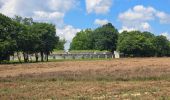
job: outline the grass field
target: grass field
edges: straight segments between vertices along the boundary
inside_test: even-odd
[[[69,61],[42,63],[18,64],[0,65],[0,100],[17,99],[15,100],[22,99],[33,99],[38,100],[36,99],[45,100],[170,100],[170,58],[125,58],[123,59],[104,60],[86,61]]]

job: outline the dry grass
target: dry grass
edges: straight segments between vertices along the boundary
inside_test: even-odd
[[[156,82],[152,81],[148,82],[85,82],[77,81],[79,82],[55,81],[47,81],[45,82],[7,82],[0,85],[0,96],[1,100],[14,99],[36,99],[34,100],[41,99],[50,99],[48,100],[54,99],[65,100],[69,99],[84,100],[90,99],[99,100],[104,100],[115,99],[119,100],[126,99],[133,99],[150,100],[157,99],[155,100],[163,99],[167,100],[170,99],[168,96],[170,95],[170,91],[169,82],[165,81],[160,81]]]
[[[76,61],[54,62],[45,63],[29,64],[18,64],[4,65],[0,65],[0,99],[60,99],[69,99],[84,100],[88,99],[101,100],[116,99],[120,100],[125,99],[139,99],[143,100],[143,99],[147,100],[154,99],[170,99],[170,58],[135,58],[131,59],[119,59],[100,61]]]

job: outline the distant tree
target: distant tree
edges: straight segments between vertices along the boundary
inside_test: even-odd
[[[64,50],[64,46],[66,42],[66,40],[64,39],[60,39],[56,45],[55,48],[57,50]]]
[[[92,43],[93,44],[91,40],[93,40],[91,38],[92,34],[92,30],[90,29],[85,29],[87,30],[83,30],[77,33],[75,37],[74,37],[70,47],[71,50],[89,50],[93,49],[92,45],[93,47]]]
[[[33,19],[31,18],[23,18],[19,16],[14,16],[16,17],[12,19],[16,22],[16,27],[15,31],[17,35],[16,40],[17,44],[17,48],[16,51],[20,62],[19,53],[20,52],[22,51],[23,53],[25,63],[26,62],[30,61],[29,60],[29,54],[33,54],[34,52],[34,50],[35,40],[38,40],[34,38],[38,37],[36,35],[31,32],[30,31],[31,28],[33,24]]]
[[[154,56],[155,54],[155,47],[153,42],[154,36],[152,36],[152,34],[148,32],[141,33],[140,31],[133,31],[129,32],[125,31],[123,32],[119,35],[118,44],[118,48],[117,46],[118,51],[119,51],[127,55],[128,56]]]
[[[15,25],[18,27],[16,28],[17,38],[16,36],[17,46],[17,52],[23,52],[24,60],[26,62],[30,61],[29,60],[29,54],[35,54],[36,61],[38,61],[39,56],[38,55],[39,52],[41,55],[41,61],[44,61],[44,54],[46,57],[47,62],[48,60],[48,56],[53,50],[58,42],[59,38],[60,37],[56,36],[56,32],[55,25],[46,23],[39,23],[33,22],[33,19],[31,18],[24,18],[17,16],[13,19],[16,22],[20,23]]]
[[[9,62],[10,58],[11,57],[9,56],[14,54],[14,52],[16,46],[16,42],[14,38],[15,38],[15,34],[14,32],[15,26],[11,18],[8,17],[2,14],[0,14],[0,62],[4,60],[8,60]]]
[[[93,31],[91,29],[87,29],[83,31],[76,33],[78,34],[74,37],[70,47],[71,50],[108,50],[114,52],[112,51],[116,50],[116,46],[118,37],[118,32],[116,28],[110,23],[109,23],[105,25],[104,25],[101,27],[100,27]]]
[[[93,41],[93,45],[94,49],[99,50],[106,50],[114,52],[112,51],[116,50],[116,46],[118,38],[118,34],[119,34],[116,28],[110,23],[109,23],[105,25],[102,25],[104,26],[98,28],[93,32],[92,36],[93,40],[91,41]]]
[[[169,56],[170,54],[170,43],[168,39],[164,36],[160,35],[162,36],[156,36],[154,43],[155,43],[156,49],[156,56],[160,56],[158,57],[165,56]]]
[[[34,23],[32,26],[32,33],[33,33],[38,36],[37,39],[38,42],[36,42],[40,44],[38,45],[37,46],[37,50],[40,52],[41,56],[41,61],[44,61],[44,55],[46,55],[46,59],[48,62],[48,55],[52,52],[59,40],[59,38],[60,37],[56,36],[56,30],[54,25],[53,24],[43,23]]]

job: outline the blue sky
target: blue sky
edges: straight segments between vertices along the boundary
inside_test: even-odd
[[[83,29],[90,28],[94,29],[109,22],[110,22],[121,32],[124,30],[130,31],[135,30],[145,31],[149,31],[157,35],[162,35],[167,36],[170,40],[170,0],[0,0],[0,13],[2,13],[10,17],[14,17],[14,15],[19,15],[25,17],[30,17],[34,18],[35,21],[47,22],[52,23],[56,25],[56,34],[62,38],[65,38],[68,42],[67,46],[72,40],[76,33]]]
[[[170,0],[113,0],[112,3],[113,3],[111,7],[109,12],[105,14],[96,14],[95,12],[93,13],[88,14],[86,11],[86,5],[84,0],[81,0],[80,4],[77,8],[70,11],[64,19],[66,24],[68,24],[73,25],[73,26],[81,29],[90,28],[95,28],[98,26],[94,25],[94,20],[97,19],[106,19],[110,22],[116,27],[119,29],[121,29],[122,25],[122,22],[118,19],[120,13],[125,12],[129,9],[134,9],[132,8],[138,5],[141,5],[145,7],[152,7],[157,10],[164,12],[170,15]],[[149,21],[148,22],[152,29],[147,31],[150,31],[156,34],[160,34],[164,32],[170,33],[170,23],[168,23],[164,24],[160,23],[158,19],[153,20]],[[170,21],[170,16],[169,19]]]

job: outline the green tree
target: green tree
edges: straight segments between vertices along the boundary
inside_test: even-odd
[[[115,49],[116,51],[117,38],[118,40],[118,34],[119,34],[116,28],[110,23],[109,23],[105,25],[104,25],[101,27],[100,27],[93,31],[90,29],[88,29],[84,31],[78,32],[76,36],[74,37],[72,42],[71,45],[70,49],[73,50],[105,50],[112,51],[112,53]]]
[[[94,48],[92,49],[101,50],[106,50],[114,52],[112,51],[116,50],[116,46],[118,37],[118,33],[119,34],[116,28],[110,23],[109,23],[105,25],[102,25],[104,26],[98,28],[93,32],[92,37],[93,46]]]
[[[56,30],[54,25],[53,24],[43,23],[39,23],[33,22],[33,19],[31,18],[24,18],[17,16],[13,19],[16,22],[20,23],[15,26],[17,26],[16,31],[17,35],[16,39],[17,43],[17,52],[23,52],[24,60],[26,62],[30,61],[29,60],[29,55],[31,54],[35,54],[36,61],[38,61],[39,56],[38,55],[39,52],[41,55],[41,61],[44,61],[44,57],[45,55],[48,62],[48,56],[53,50],[58,42],[59,38],[60,37],[56,36]]]
[[[162,57],[160,56],[166,56],[170,55],[170,43],[168,39],[164,36],[160,35],[162,36],[156,36],[154,43],[155,43],[156,49],[156,56]]]
[[[85,29],[87,30],[83,30],[77,33],[75,37],[74,37],[72,42],[70,46],[70,49],[73,50],[90,50],[94,47],[91,46],[93,46],[91,41],[92,39],[91,40],[92,30],[90,29]]]
[[[29,60],[29,54],[33,54],[34,52],[34,50],[35,46],[34,46],[37,40],[37,39],[34,38],[38,37],[32,32],[30,30],[33,24],[33,19],[31,18],[23,18],[19,16],[14,16],[16,17],[12,19],[15,21],[15,27],[16,25],[15,31],[17,35],[15,39],[16,39],[17,45],[17,46],[16,50],[19,61],[20,61],[21,58],[19,56],[19,52],[23,52],[24,60],[26,62],[30,61]]]
[[[155,54],[155,46],[153,40],[154,40],[154,36],[150,33],[149,32],[145,32],[141,33],[140,31],[133,31],[129,32],[126,31],[122,32],[119,36],[117,50],[123,53],[128,56],[154,56]]]
[[[46,23],[34,23],[32,26],[32,33],[34,33],[37,37],[37,43],[40,45],[37,45],[37,50],[40,52],[41,56],[41,61],[44,61],[44,54],[46,57],[47,62],[48,60],[48,55],[52,52],[59,40],[59,38],[60,37],[56,36],[56,32],[55,25]]]
[[[64,39],[60,39],[55,47],[56,50],[64,50],[64,46],[66,42],[66,40]]]
[[[14,52],[16,46],[16,42],[14,38],[15,38],[15,31],[14,33],[15,26],[11,18],[8,17],[2,14],[0,14],[0,62],[4,60],[8,60],[9,62],[10,58],[11,57],[9,56],[14,54]]]

